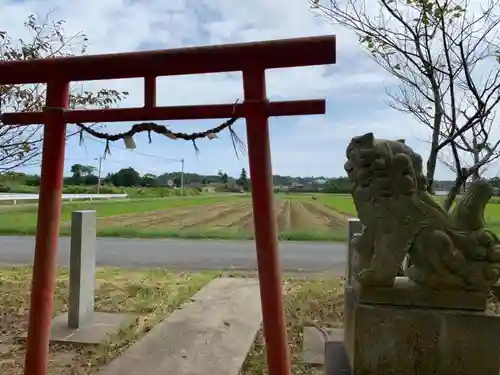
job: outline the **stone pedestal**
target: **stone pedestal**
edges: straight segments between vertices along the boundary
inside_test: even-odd
[[[390,288],[362,288],[357,285],[346,285],[344,339],[353,375],[426,375],[430,374],[449,375],[498,375],[500,367],[500,317],[484,312],[484,302],[479,294],[463,292],[457,294],[433,291],[423,291],[403,277],[391,292]],[[431,307],[432,302],[439,307]]]
[[[409,307],[436,308],[481,311],[486,310],[486,305],[487,293],[477,292],[468,292],[459,290],[453,291],[436,291],[422,288],[417,285],[406,277],[396,277],[394,284],[390,287],[381,287],[373,288],[360,286],[357,282],[353,281],[350,285],[355,292],[356,300],[361,303],[370,304]]]

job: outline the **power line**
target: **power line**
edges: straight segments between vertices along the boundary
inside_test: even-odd
[[[166,158],[161,156],[144,153],[140,152],[136,150],[132,150],[118,146],[114,144],[106,144],[112,147],[125,151],[133,152],[135,154],[147,157],[150,157],[162,160],[167,163],[181,163],[181,196],[185,195],[184,194],[184,177],[185,171],[184,172],[185,163],[185,158],[176,159],[170,158]],[[105,142],[99,139],[95,138],[86,138],[100,143],[105,145]],[[99,157],[100,163],[99,171],[101,168],[102,157]]]
[[[99,157],[91,157],[87,158],[65,158],[65,161],[78,162],[85,162],[90,163],[88,162],[94,161],[99,159]],[[131,163],[128,162],[120,161],[111,159],[106,159],[106,162],[109,162],[121,165],[126,165]]]
[[[167,162],[174,163],[180,163],[184,160],[181,158],[177,159],[173,158],[167,158],[162,156],[145,153],[135,150],[131,150],[117,145],[112,143],[110,143],[110,147],[119,149],[123,151],[133,152],[135,154],[147,157],[149,157],[163,160]],[[86,138],[102,144],[105,144],[105,142],[99,139],[93,138]]]

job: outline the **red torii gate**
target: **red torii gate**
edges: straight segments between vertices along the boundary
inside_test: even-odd
[[[2,115],[2,123],[10,125],[45,124],[44,133],[37,229],[26,354],[25,375],[46,375],[57,255],[66,134],[66,123],[172,120],[245,117],[246,123],[257,255],[267,360],[270,375],[290,375],[290,362],[286,326],[274,204],[268,117],[275,116],[325,114],[325,100],[317,100],[269,102],[266,97],[265,69],[329,64],[336,63],[336,40],[334,35],[306,38],[165,50],[24,61],[0,62],[0,85],[47,83],[46,107],[43,112],[27,113],[6,113]],[[156,77],[163,76],[225,72],[243,71],[244,104],[156,107]],[[77,81],[135,78],[144,77],[144,106],[139,108],[85,110],[67,110],[69,97],[69,82]]]

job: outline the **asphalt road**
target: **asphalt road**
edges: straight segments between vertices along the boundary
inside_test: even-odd
[[[206,240],[202,241],[159,239],[140,239],[98,238],[97,243],[96,261],[98,266],[110,266],[140,268],[144,267],[192,270],[225,270],[229,269],[246,270],[256,270],[256,257],[254,241],[226,241]],[[283,271],[302,271],[309,272],[338,271],[343,269],[345,265],[346,244],[340,243],[281,242],[279,246]],[[27,265],[32,264],[34,251],[34,237],[21,237],[1,236],[0,241],[0,264],[7,265]],[[60,238],[59,253],[58,261],[60,265],[67,265],[69,261],[70,238]]]

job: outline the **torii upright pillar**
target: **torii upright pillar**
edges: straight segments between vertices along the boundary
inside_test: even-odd
[[[44,112],[18,113],[4,113],[1,120],[7,125],[28,125],[45,123],[40,196],[28,335],[25,375],[47,375],[48,348],[52,309],[53,287],[55,279],[58,231],[59,227],[66,124],[71,123],[204,119],[246,117],[257,257],[269,375],[290,375],[290,361],[287,339],[274,203],[268,121],[269,116],[325,114],[325,100],[313,100],[268,102],[266,98],[265,71],[269,69],[328,64],[335,63],[336,38],[332,35],[307,38],[153,51],[61,58],[0,62],[0,85],[48,83],[47,107]],[[223,104],[168,107],[156,107],[156,77],[161,76],[242,71],[245,100],[243,104]],[[68,98],[68,83],[74,81],[138,78],[145,78],[144,107],[94,110],[65,110]]]

